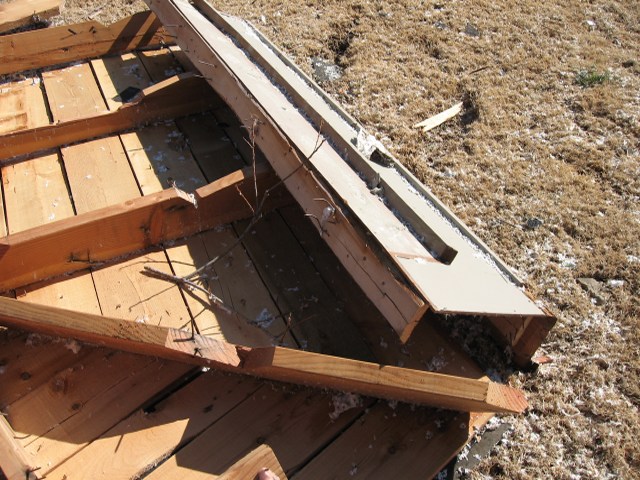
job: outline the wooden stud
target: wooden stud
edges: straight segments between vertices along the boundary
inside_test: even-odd
[[[173,43],[173,38],[161,27],[160,23],[152,12],[144,11],[106,27],[94,21],[69,26],[67,25],[0,37],[0,74],[14,73],[32,69],[41,68],[111,54],[116,54],[140,48]]]
[[[42,21],[59,14],[64,4],[64,0],[13,0],[6,3],[0,4],[0,32],[5,32],[13,29],[31,24],[37,21]]]
[[[180,192],[171,189],[87,213],[5,237],[0,240],[0,268],[4,274],[0,282],[0,291],[8,290],[56,275],[86,268],[97,262],[101,262],[166,241],[190,235],[235,220],[252,216],[253,212],[240,196],[238,189],[248,196],[253,189],[252,171],[248,168],[230,175],[197,190],[193,194],[198,207],[185,200]],[[259,168],[258,182],[261,193],[278,181],[265,166]],[[277,205],[282,199],[274,192],[272,201]]]
[[[8,298],[0,297],[0,323],[19,328],[34,330],[53,335],[68,336],[125,350],[172,359],[275,380],[347,391],[383,398],[465,411],[504,412],[523,412],[527,406],[525,398],[518,390],[491,382],[388,366],[278,347],[251,348],[238,346],[181,330],[79,313],[51,307],[27,304]]]
[[[31,129],[14,132],[0,137],[0,160],[5,160],[16,156],[34,153],[119,132],[150,123],[179,117],[205,111],[217,105],[219,101],[205,80],[192,74],[181,74],[144,89],[135,98],[132,102],[123,104],[117,110],[100,113],[96,115],[70,120]],[[10,162],[0,162],[0,165],[5,164]]]

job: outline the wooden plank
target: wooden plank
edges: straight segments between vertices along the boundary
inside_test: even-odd
[[[48,479],[77,478],[108,479],[115,478],[132,478],[140,476],[153,468],[213,423],[224,416],[240,402],[258,390],[259,385],[251,379],[211,373],[199,377],[167,398],[155,404],[147,411],[141,410],[124,419],[104,434],[54,469],[46,472]]]
[[[2,472],[8,480],[34,480],[41,477],[34,472],[34,468],[31,463],[31,459],[26,454],[22,448],[14,438],[14,433],[4,417],[0,415],[0,468]]]
[[[5,325],[33,331],[36,326],[38,332],[53,336],[72,337],[100,345],[104,345],[123,350],[201,365],[211,362],[223,369],[235,368],[241,363],[235,346],[198,335],[191,338],[191,334],[181,330],[169,329],[151,324],[95,315],[41,305],[27,303],[0,296],[0,317]]]
[[[181,384],[185,378],[191,375],[192,366],[160,360],[154,360],[143,367],[129,373],[123,381],[109,385],[103,393],[93,397],[85,403],[69,418],[42,436],[29,442],[25,447],[26,453],[36,459],[39,465],[46,466],[44,470],[50,470],[78,452],[123,420],[143,407],[151,411],[154,407],[149,401],[172,389],[177,384]],[[110,362],[113,369],[120,368],[116,362]],[[110,456],[111,452],[102,452]]]
[[[192,114],[210,109],[216,105],[218,101],[206,81],[191,74],[183,74],[146,88],[139,93],[133,101],[122,104],[114,112],[100,112],[93,116],[65,121],[0,136],[0,160],[9,159],[16,156],[28,154],[119,132],[150,123]],[[14,160],[3,164],[14,163],[18,160]]]
[[[11,234],[24,231],[35,225],[41,225],[54,222],[60,219],[72,217],[74,213],[64,178],[63,170],[58,154],[40,156],[32,161],[8,166],[2,168],[2,175],[5,189],[8,229]]]
[[[88,402],[97,396],[102,395],[111,387],[125,380],[154,361],[152,357],[143,357],[127,353],[102,349],[93,349],[90,353],[70,367],[51,376],[47,382],[12,404],[8,410],[7,418],[15,432],[19,434],[21,443],[27,445],[80,412]],[[73,348],[81,348],[76,343]]]
[[[208,113],[203,115],[180,119],[176,122],[183,133],[189,138],[192,151],[204,173],[209,181],[219,178],[245,166],[239,154],[223,130],[218,125],[217,119],[212,114]]]
[[[4,32],[31,24],[37,21],[42,21],[59,14],[64,5],[64,0],[13,0],[6,3],[0,4],[0,32]]]
[[[4,59],[0,66],[0,74],[12,73],[112,54],[116,54],[140,48],[173,43],[173,38],[162,28],[160,23],[152,12],[144,11],[106,27],[96,22],[92,21],[70,26],[67,25],[0,37],[0,58]]]
[[[331,394],[287,389],[274,385],[261,388],[225,416],[211,426],[149,475],[150,480],[166,480],[180,478],[195,480],[216,477],[226,471],[235,460],[245,455],[258,443],[266,443],[275,451],[284,471],[291,471],[303,465],[317,452],[321,450],[358,417],[369,402],[365,400],[362,405],[349,410],[338,416],[332,416],[334,408]],[[256,471],[253,476],[241,478],[254,478]]]
[[[218,477],[218,480],[236,480],[242,478],[250,479],[255,477],[257,473],[267,469],[281,480],[287,480],[287,477],[278,459],[272,449],[267,445],[262,445],[257,448],[246,455]]]
[[[189,327],[191,323],[191,317],[178,287],[174,284],[143,273],[143,265],[151,265],[157,270],[168,274],[172,274],[165,250],[147,251],[143,256],[136,256],[126,261],[94,271],[93,275],[103,314],[112,317],[126,319],[131,321],[181,329]]]
[[[414,125],[413,128],[421,128],[424,133],[440,125],[459,114],[462,110],[463,104],[464,103],[460,102],[450,108]]]
[[[398,405],[392,409],[388,405],[378,404],[372,410],[370,415],[363,416],[322,452],[291,478],[297,479],[316,478],[348,478],[353,477],[371,479],[405,478],[407,479],[434,478],[447,463],[450,450],[454,448],[461,449],[473,435],[466,427],[469,423],[469,415],[435,411],[431,409],[413,408],[407,405]],[[443,429],[442,425],[451,424],[456,426],[452,429]]]
[[[10,326],[40,331],[44,333],[72,337],[135,352],[204,365],[238,373],[245,373],[275,380],[349,391],[394,400],[468,411],[503,412],[522,412],[528,406],[525,398],[518,390],[490,382],[382,365],[278,347],[246,348],[179,330],[160,327],[148,324],[95,316],[50,307],[25,304],[9,298],[0,298],[0,323]]]
[[[243,368],[251,373],[273,379],[352,392],[382,398],[463,411],[505,412],[523,412],[527,406],[524,396],[517,390],[494,383],[434,373],[381,365],[308,352],[275,347],[273,348],[253,349],[243,356],[244,360]]]
[[[380,262],[337,206],[336,202],[323,188],[309,170],[301,167],[301,160],[261,108],[247,95],[246,86],[241,84],[197,31],[202,31],[212,35],[226,47],[236,49],[226,37],[218,38],[209,23],[185,2],[157,2],[149,0],[149,4],[160,16],[164,24],[180,25],[182,48],[190,55],[207,59],[207,64],[198,65],[209,82],[222,96],[249,128],[253,128],[256,121],[259,126],[259,134],[256,139],[258,145],[270,160],[281,177],[288,177],[287,185],[298,202],[302,204],[306,211],[320,219],[327,205],[334,208],[334,222],[326,221],[323,227],[326,232],[325,238],[363,288],[399,332],[406,336],[423,315],[427,308],[424,302],[394,277],[387,267]],[[298,147],[308,155],[315,149],[318,134],[304,118],[296,118],[296,129],[306,137]],[[270,97],[281,99],[282,94],[269,83],[256,82],[254,78],[251,82],[268,88]],[[320,156],[337,154],[328,145],[322,144]],[[290,120],[299,113],[291,109],[282,113]],[[354,188],[364,187],[368,197],[368,191],[356,175]],[[255,70],[256,78],[260,78],[264,73]],[[357,202],[362,207],[369,202]],[[280,103],[275,109],[283,110]],[[347,178],[356,174],[351,171]],[[256,68],[251,64],[249,70]],[[395,216],[391,221],[396,224]],[[329,169],[329,163],[323,163]],[[321,197],[326,201],[317,201]],[[401,234],[400,238],[409,238]],[[387,218],[383,214],[380,219]]]
[[[4,409],[37,388],[59,372],[68,368],[82,359],[92,351],[94,347],[83,347],[77,354],[68,349],[65,341],[58,341],[35,334],[30,334],[13,338],[6,344],[2,346],[2,352],[0,356],[3,364],[4,372],[0,379],[0,408]]]
[[[364,360],[372,360],[373,356],[349,317],[339,305],[333,293],[328,289],[278,213],[272,212],[261,219],[244,239],[244,243],[255,264],[281,310],[291,319],[291,331],[303,347],[312,351]],[[247,228],[247,222],[240,222],[236,230],[242,232]]]
[[[194,197],[199,204],[196,208],[172,189],[83,214],[47,225],[5,237],[0,240],[0,265],[4,274],[0,282],[0,291],[7,290],[55,275],[80,270],[91,265],[163,242],[193,234],[236,219],[250,217],[253,213],[242,199],[236,187],[248,195],[253,189],[253,182],[248,176],[251,170],[237,172],[218,181],[196,190]],[[276,181],[268,171],[261,170],[259,180],[260,191],[264,191],[266,186],[273,186]],[[86,202],[80,205],[86,210],[104,197],[96,194],[93,198],[86,189],[84,195]],[[275,191],[272,205],[283,201]],[[114,195],[127,196],[117,190]],[[73,158],[81,159],[80,153]]]

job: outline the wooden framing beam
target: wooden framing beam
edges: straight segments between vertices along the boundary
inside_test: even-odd
[[[14,73],[107,55],[113,55],[143,47],[150,47],[173,43],[173,39],[165,30],[152,12],[147,11],[136,14],[107,27],[93,21],[70,26],[62,26],[8,35],[0,37],[0,74]]]
[[[209,110],[219,105],[221,101],[204,79],[191,73],[186,73],[175,76],[142,90],[131,102],[123,104],[118,110],[102,112],[96,115],[10,133],[0,136],[0,167],[13,162],[2,161],[16,156],[29,154],[123,131],[153,122],[176,118]]]
[[[169,189],[122,203],[0,238],[0,291],[10,290],[54,276],[87,268],[102,262],[167,241],[188,236],[235,220],[252,217],[253,211],[244,199],[254,197],[254,185],[251,167],[235,172],[196,190],[193,195],[197,208],[185,198],[185,194],[175,189]],[[257,170],[257,181],[260,194],[277,183],[278,179],[267,165],[258,165]],[[270,194],[265,210],[290,200],[284,189],[280,188]]]
[[[227,371],[281,381],[307,385],[315,387],[349,391],[369,396],[463,411],[486,412],[523,412],[528,405],[521,392],[510,387],[487,381],[388,366],[280,347],[253,348],[238,346],[186,331],[71,311],[0,297],[0,323],[7,326],[59,336],[66,336],[119,349],[218,368]]]
[[[45,20],[60,13],[64,5],[64,0],[14,0],[0,5],[0,32],[4,32],[33,23],[35,19],[40,20]]]
[[[183,0],[158,1],[146,0],[164,24],[176,26],[177,42],[208,80],[210,84],[234,111],[247,128],[256,133],[255,141],[281,178],[287,178],[285,184],[309,217],[316,218],[316,226],[327,243],[352,276],[405,342],[428,308],[424,300],[390,264],[393,260],[402,269],[400,258],[428,262],[436,261],[387,208],[371,195],[365,183],[344,162],[336,151],[327,143],[320,143],[317,131],[268,79],[223,33],[218,30],[189,3]],[[331,193],[334,181],[341,184],[340,192],[349,194],[348,200]],[[371,247],[383,241],[382,249],[388,252],[379,256]],[[366,237],[359,226],[362,221],[374,235]],[[288,137],[282,130],[295,133],[295,138]],[[305,152],[304,162],[296,151]],[[272,115],[279,115],[278,120],[273,120]]]
[[[18,443],[14,437],[14,433],[4,416],[0,415],[0,474],[4,473],[8,480],[36,480],[40,478],[36,473],[38,472],[31,465],[28,457],[22,446]]]

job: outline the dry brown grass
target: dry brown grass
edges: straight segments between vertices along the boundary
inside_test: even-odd
[[[533,407],[526,415],[509,419],[516,426],[501,446],[470,476],[474,478],[638,478],[640,469],[640,389],[639,385],[640,239],[640,3],[630,1],[548,2],[525,0],[519,2],[390,0],[386,2],[361,0],[254,0],[214,1],[217,8],[249,19],[310,74],[313,55],[334,61],[345,70],[342,79],[322,86],[334,96],[418,176],[528,282],[529,288],[557,314],[560,321],[543,348],[556,362],[542,367],[536,375],[518,374],[513,381],[527,392]],[[96,0],[68,0],[64,21],[82,20],[91,15],[99,21],[112,21],[144,6],[141,1],[113,1],[108,8]],[[451,121],[425,135],[411,128],[414,123],[447,108],[464,98],[477,114]],[[592,277],[603,282],[605,302],[599,307],[575,281],[580,277]],[[586,89],[575,82],[578,71],[608,72],[609,79]],[[535,230],[522,227],[527,220],[535,217],[545,222]],[[464,33],[470,23],[479,31],[479,37]]]

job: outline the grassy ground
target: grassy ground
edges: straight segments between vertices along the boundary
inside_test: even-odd
[[[402,0],[322,0],[301,2],[292,0],[214,1],[217,8],[249,19],[311,74],[313,56],[334,62],[343,69],[341,78],[322,85],[332,94],[524,278],[533,294],[544,300],[560,320],[542,350],[555,360],[533,374],[517,373],[512,382],[526,391],[533,407],[526,415],[508,419],[515,427],[488,459],[470,474],[470,478],[638,478],[640,469],[640,389],[639,320],[640,300],[640,2],[604,0],[553,2],[525,0],[519,2]],[[107,5],[93,0],[67,0],[67,11],[58,21],[96,20],[108,22],[145,7],[140,1],[115,0]],[[464,114],[425,135],[410,126],[462,100],[466,101]],[[596,292],[589,292],[577,282],[579,277],[593,278]]]

